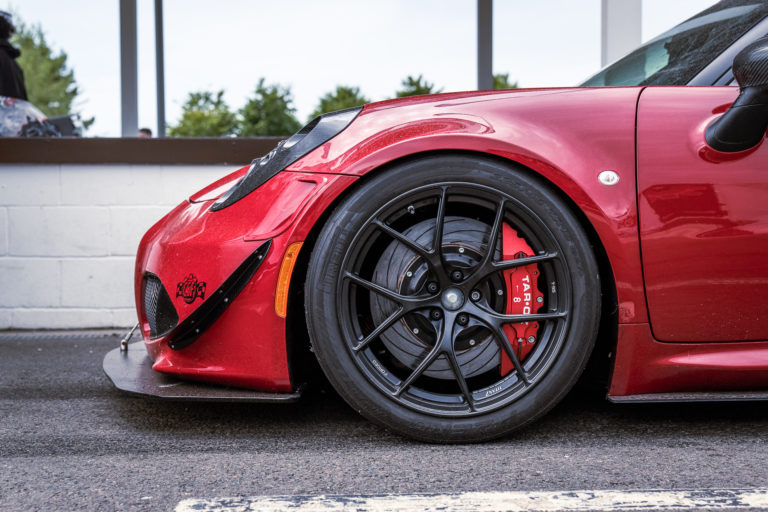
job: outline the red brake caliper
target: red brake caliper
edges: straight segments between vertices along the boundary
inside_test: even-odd
[[[518,315],[536,313],[543,306],[543,295],[537,285],[539,271],[537,263],[504,271],[503,276],[507,290],[506,314]],[[514,324],[504,324],[503,329],[513,350],[522,362],[538,341],[538,322],[525,322]],[[524,239],[510,226],[504,223],[502,233],[502,251],[504,260],[533,256],[533,251]],[[501,355],[501,375],[504,376],[514,369],[512,362],[502,350]]]

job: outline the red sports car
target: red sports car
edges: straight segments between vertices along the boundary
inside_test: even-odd
[[[141,242],[136,263],[136,302],[144,342],[107,354],[104,368],[121,390],[173,398],[273,401],[298,399],[307,375],[301,362],[313,354],[338,394],[364,416],[399,433],[426,441],[463,442],[493,439],[535,420],[564,398],[591,360],[609,365],[608,398],[613,401],[768,399],[768,144],[763,148],[768,118],[768,7],[764,2],[728,1],[715,5],[600,72],[584,85],[634,85],[630,86],[453,93],[386,101],[320,116],[262,158],[192,195],[149,230]],[[713,87],[735,79],[741,87]],[[705,85],[709,87],[667,87],[658,84]]]

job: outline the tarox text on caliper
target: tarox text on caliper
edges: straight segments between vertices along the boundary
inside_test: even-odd
[[[511,315],[525,315],[537,313],[543,304],[543,295],[536,284],[540,274],[536,263],[503,271],[503,276],[507,292],[507,299],[505,313]],[[539,322],[522,322],[513,324],[504,324],[503,329],[512,348],[520,361],[524,360],[534,347],[538,340]],[[502,246],[503,260],[534,256],[534,252],[527,243],[512,227],[505,223],[502,232]],[[507,375],[514,367],[507,354],[501,351],[501,376]]]

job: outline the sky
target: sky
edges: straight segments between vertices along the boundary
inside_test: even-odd
[[[363,94],[372,101],[392,97],[406,75],[421,75],[444,91],[472,90],[476,85],[476,0],[164,0],[166,119],[170,125],[178,120],[189,91],[224,89],[226,101],[233,110],[243,107],[260,77],[291,88],[299,121],[306,121],[321,96],[339,85],[359,86]],[[600,68],[600,0],[495,0],[493,16],[493,73],[506,73],[522,87],[576,85]],[[120,136],[119,0],[0,0],[0,9],[11,11],[26,24],[40,24],[53,50],[65,52],[81,93],[73,109],[96,119],[87,136]],[[156,129],[154,26],[154,0],[138,0],[139,125]],[[648,40],[712,4],[714,0],[642,0],[642,41]]]

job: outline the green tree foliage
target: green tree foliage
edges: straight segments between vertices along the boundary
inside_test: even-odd
[[[266,86],[262,77],[256,86],[254,95],[239,112],[241,120],[237,132],[238,136],[258,136],[291,135],[300,129],[301,125],[294,115],[295,109],[292,105],[293,101],[289,87],[284,87],[275,84]]]
[[[420,75],[416,78],[410,75],[402,81],[402,89],[396,92],[396,98],[428,94],[439,93],[443,89],[437,90],[434,89],[434,83],[431,83],[424,80],[422,75]]]
[[[216,137],[234,135],[238,125],[236,115],[229,108],[223,99],[224,90],[220,90],[215,93],[208,91],[191,92],[182,109],[182,116],[178,123],[168,128],[168,135],[178,137]]]
[[[360,106],[370,102],[369,99],[361,95],[359,87],[337,86],[335,91],[328,93],[321,97],[318,105],[313,113],[311,114],[310,119],[315,117],[321,114],[338,110]]]
[[[493,75],[493,80],[494,84],[493,87],[495,90],[502,89],[513,89],[518,88],[518,82],[510,83],[509,80],[509,73],[504,74],[497,74]]]
[[[22,22],[17,20],[15,24],[18,32],[11,39],[12,44],[21,50],[21,55],[17,61],[24,73],[25,83],[28,95],[28,100],[42,110],[47,116],[52,117],[73,113],[73,102],[79,93],[72,70],[67,68],[67,56],[65,52],[54,53],[48,43],[40,25],[28,27]],[[82,121],[86,127],[93,123],[94,118]]]

